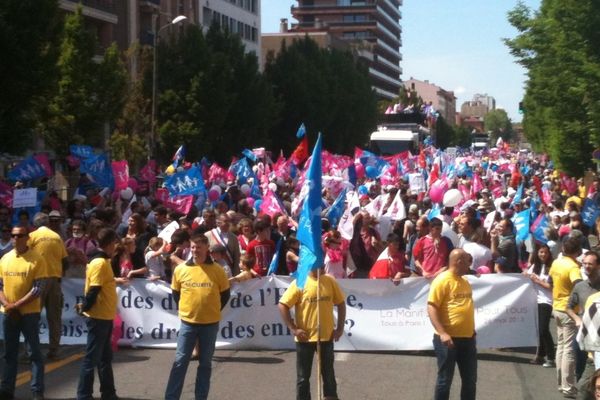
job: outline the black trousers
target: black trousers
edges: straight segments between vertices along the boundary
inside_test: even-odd
[[[537,348],[536,357],[541,358],[547,357],[547,360],[555,361],[555,347],[549,326],[552,313],[552,306],[548,304],[543,304],[539,303],[538,306],[539,332],[539,347]]]
[[[296,342],[297,364],[296,362],[297,376],[297,400],[311,400],[310,385],[310,379],[313,359],[317,349],[317,342]],[[334,360],[333,341],[321,342],[321,374],[323,382],[323,393],[325,398],[337,398],[337,388],[334,369]]]

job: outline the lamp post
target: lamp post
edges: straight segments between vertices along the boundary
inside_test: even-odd
[[[180,16],[175,17],[172,21],[156,30],[155,31],[153,39],[153,67],[152,90],[152,98],[151,121],[151,134],[149,146],[149,152],[148,156],[150,160],[154,155],[155,146],[156,138],[155,126],[156,108],[156,92],[157,70],[157,39],[161,31],[170,26],[175,25],[187,19],[187,17],[183,15],[178,15]],[[157,24],[158,20],[157,18],[157,22],[153,24],[155,28]]]

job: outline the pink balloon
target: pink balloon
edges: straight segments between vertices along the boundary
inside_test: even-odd
[[[437,180],[439,181],[434,182],[430,189],[429,196],[432,202],[437,203],[438,203],[442,202],[444,194],[447,190],[447,186],[446,182],[442,180]]]
[[[246,200],[247,202],[250,207],[254,207],[255,199],[252,197],[247,197]]]
[[[218,200],[220,195],[218,191],[210,189],[208,193],[208,199],[212,202]]]
[[[128,187],[129,187],[135,192],[137,191],[138,187],[138,183],[136,179],[132,177],[130,177],[128,181]]]
[[[360,164],[355,164],[356,175],[358,179],[364,178],[365,174],[365,169],[362,163],[358,163]]]
[[[491,273],[491,272],[488,266],[479,266],[476,270],[477,273],[482,274],[487,274]]]

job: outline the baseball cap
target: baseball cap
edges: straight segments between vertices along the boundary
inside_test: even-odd
[[[54,210],[49,213],[49,218],[52,219],[61,219],[62,217],[61,213],[59,211],[55,210]]]

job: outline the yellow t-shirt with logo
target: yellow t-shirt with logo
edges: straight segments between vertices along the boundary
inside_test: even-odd
[[[446,331],[451,337],[458,337],[469,338],[473,336],[475,332],[474,313],[474,303],[472,297],[472,289],[470,284],[466,278],[455,274],[450,271],[445,271],[434,279],[431,284],[428,299],[428,303],[434,306],[439,310],[440,320]]]
[[[337,282],[333,277],[326,275],[320,275],[319,301],[317,301],[317,279],[309,275],[307,279],[303,290],[298,288],[295,279],[279,301],[290,309],[293,307],[295,312],[295,323],[298,328],[304,330],[307,334],[309,342],[317,342],[320,336],[320,341],[331,341],[334,329],[333,306],[345,302],[345,296]],[[317,331],[318,322],[317,317],[317,303],[319,304],[320,324],[320,332]]]
[[[48,270],[47,273],[47,277],[62,277],[63,272],[62,267],[62,261],[67,255],[66,249],[64,243],[61,238],[57,233],[46,227],[41,227],[30,233],[28,245],[41,255],[46,261]]]
[[[181,320],[195,324],[209,324],[219,322],[221,318],[221,293],[229,289],[230,285],[227,277],[222,267],[215,263],[198,265],[183,263],[175,268],[171,286],[173,290],[180,292],[179,309],[179,316]]]
[[[553,309],[559,311],[566,312],[569,297],[574,285],[577,280],[582,280],[582,277],[579,265],[570,257],[562,257],[555,260],[552,264],[549,273],[549,275],[552,280]]]
[[[31,249],[20,255],[13,249],[0,259],[0,272],[4,286],[3,291],[8,301],[12,303],[17,301],[29,293],[33,287],[34,280],[45,278],[46,268],[46,264],[44,260],[38,253]],[[30,302],[18,308],[19,312],[23,314],[39,313],[41,309],[40,297],[36,297]],[[4,307],[1,307],[1,311],[4,312]]]
[[[101,287],[93,307],[83,314],[91,318],[103,320],[113,320],[117,312],[117,301],[116,284],[112,268],[110,263],[110,259],[104,258],[94,258],[88,263],[86,268],[85,291],[86,296],[91,286]]]

